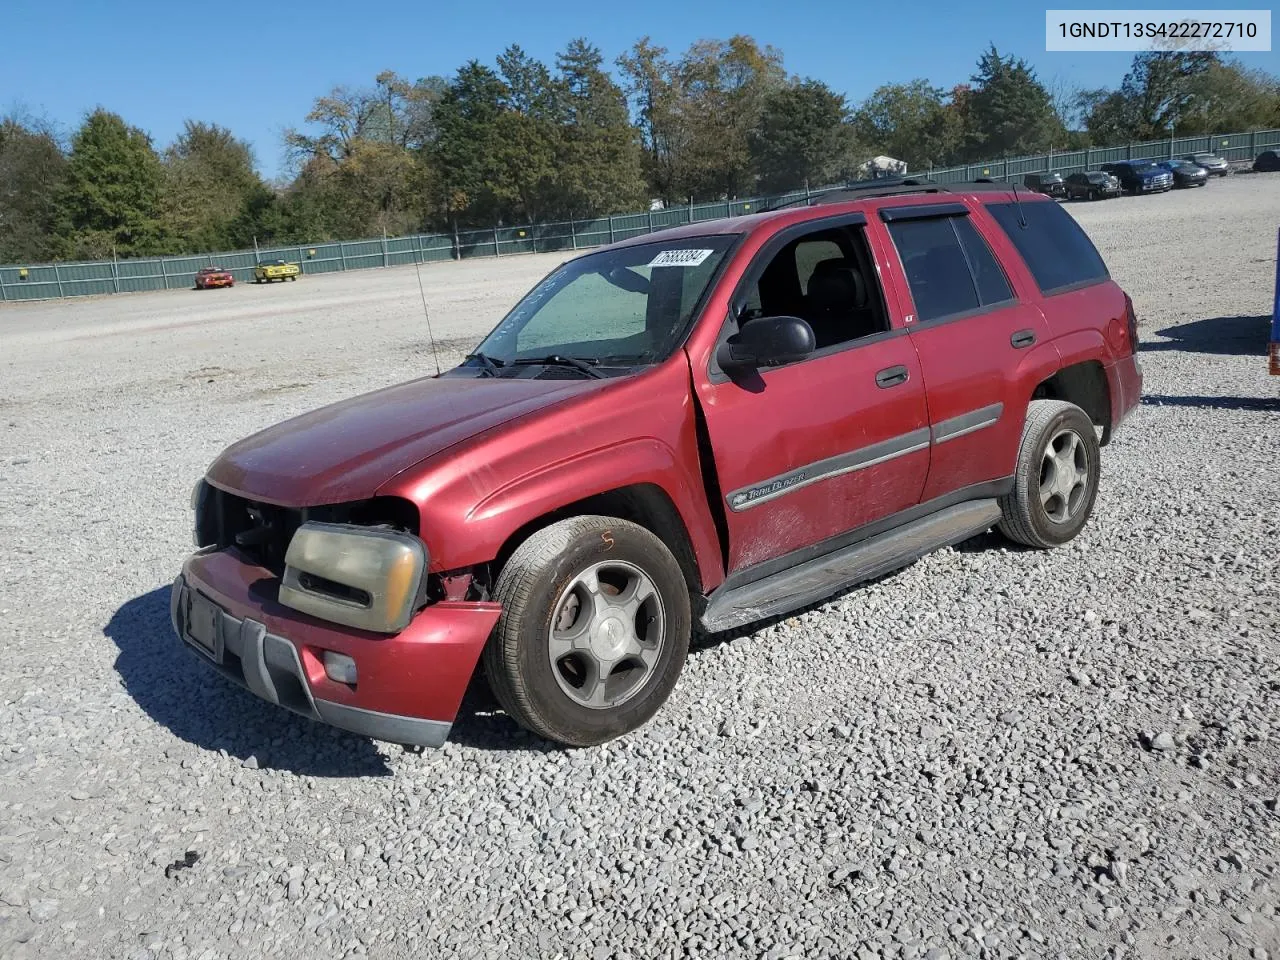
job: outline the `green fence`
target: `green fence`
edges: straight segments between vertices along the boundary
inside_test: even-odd
[[[0,302],[23,301],[193,287],[195,275],[202,267],[217,266],[231,271],[239,283],[252,280],[256,259],[284,258],[299,263],[306,275],[477,257],[498,257],[528,253],[561,252],[593,247],[679,225],[749,214],[768,206],[842,189],[843,184],[766,197],[695,204],[583,221],[571,221],[367,240],[295,245],[199,255],[88,262],[0,266]],[[945,184],[984,178],[1019,181],[1027,173],[1050,171],[1068,174],[1118,160],[1170,158],[1197,152],[1212,152],[1230,161],[1249,161],[1266,149],[1280,150],[1280,129],[1192,138],[1172,139],[1000,160],[911,173]]]

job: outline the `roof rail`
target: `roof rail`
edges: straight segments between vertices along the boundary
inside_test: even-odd
[[[782,203],[762,209],[761,213],[798,206],[809,206],[853,201],[878,197],[924,193],[956,193],[1015,189],[1015,184],[984,178],[944,185],[926,178],[914,177],[899,178],[883,178],[872,180],[851,182],[842,188]]]

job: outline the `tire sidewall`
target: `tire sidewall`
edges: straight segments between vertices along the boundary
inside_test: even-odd
[[[1042,541],[1056,546],[1064,544],[1076,537],[1091,516],[1099,489],[1100,469],[1100,446],[1092,423],[1080,408],[1072,407],[1063,410],[1051,418],[1039,431],[1030,449],[1035,459],[1032,469],[1026,470],[1024,476],[1025,489],[1021,491],[1027,504],[1030,523],[1035,533]],[[1085,447],[1088,463],[1088,489],[1085,501],[1078,513],[1063,524],[1051,521],[1040,499],[1039,487],[1040,467],[1048,441],[1064,428],[1070,428],[1078,435]]]
[[[589,745],[612,739],[647,722],[666,701],[678,679],[688,651],[691,620],[688,588],[678,564],[657,538],[640,535],[646,531],[625,523],[581,534],[536,577],[533,602],[527,605],[521,618],[504,612],[501,629],[504,634],[516,636],[515,663],[509,665],[524,679],[526,693],[540,719],[555,732],[556,739],[569,744]],[[663,603],[665,633],[662,654],[642,689],[615,709],[595,710],[576,703],[560,688],[548,655],[548,636],[555,610],[567,586],[583,570],[594,563],[620,560],[638,567],[651,579]]]

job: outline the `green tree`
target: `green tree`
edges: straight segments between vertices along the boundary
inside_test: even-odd
[[[1188,114],[1196,98],[1197,88],[1212,68],[1222,62],[1219,55],[1214,52],[1151,51],[1137,54],[1129,71],[1121,83],[1120,92],[1130,104],[1132,125],[1129,135],[1134,139],[1154,139],[1169,136],[1183,116]]]
[[[491,225],[500,219],[510,200],[501,186],[504,101],[508,94],[506,85],[492,69],[474,60],[462,67],[450,82],[435,111],[435,137],[426,154],[432,173],[432,190],[437,208],[444,219],[454,225]]]
[[[882,85],[860,104],[854,115],[854,124],[861,139],[875,152],[906,161],[909,171],[944,165],[957,153],[963,134],[959,109],[949,109],[945,92],[921,78],[902,84]]]
[[[751,134],[757,129],[767,95],[786,84],[781,52],[772,47],[760,48],[751,37],[737,35],[726,41],[706,40],[694,43],[678,63],[681,96],[677,108],[682,126],[684,143],[677,167],[677,186],[682,194],[705,198],[733,197],[749,192],[754,185],[751,157]]]
[[[804,185],[818,186],[848,175],[856,165],[853,129],[847,121],[848,109],[844,98],[819,81],[804,79],[770,92],[765,98],[758,125],[751,138],[752,164],[758,178],[758,188],[766,192],[782,192]]]
[[[111,256],[113,249],[120,255],[145,255],[164,251],[161,199],[164,171],[149,136],[138,128],[127,125],[120,116],[100,108],[90,113],[73,137],[67,176],[60,202],[69,235],[68,252],[75,257],[97,258]]]
[[[58,201],[67,175],[67,162],[54,134],[47,124],[11,116],[0,120],[0,263],[27,262],[54,259],[60,250]]]
[[[251,149],[247,143],[236,139],[229,129],[187,120],[184,130],[165,152],[163,209],[166,234],[171,238],[170,251],[177,252],[224,250],[232,245],[230,229],[250,196],[264,185],[256,172]]]
[[[500,217],[507,221],[530,221],[544,218],[552,209],[564,111],[562,86],[554,81],[546,65],[528,55],[517,45],[511,45],[497,58],[498,72],[503,88],[499,102],[501,110],[497,118],[497,136],[491,141],[497,148],[491,159],[497,171],[492,193],[500,202]]]
[[[972,126],[971,150],[981,157],[1011,156],[1044,152],[1064,140],[1064,132],[1055,113],[1050,95],[1026,61],[1014,56],[1002,57],[993,44],[978,61],[977,73],[971,78],[975,85],[971,102]]]
[[[666,201],[680,199],[679,170],[682,155],[687,143],[686,131],[680,113],[682,83],[677,68],[669,58],[666,48],[655,46],[647,36],[636,43],[629,52],[620,56],[617,62],[626,83],[625,90],[632,107],[643,153],[643,170],[651,192]]]
[[[1084,118],[1084,123],[1091,143],[1102,146],[1129,142],[1136,138],[1137,114],[1133,103],[1123,93],[1105,88],[1082,91],[1079,97],[1079,106]]]
[[[577,38],[556,58],[566,122],[560,134],[554,181],[560,216],[593,217],[635,209],[644,203],[645,189],[639,133],[630,122],[625,94],[603,67],[603,58],[598,48]]]

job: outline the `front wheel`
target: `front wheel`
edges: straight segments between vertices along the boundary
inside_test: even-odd
[[[678,562],[660,539],[638,524],[605,516],[581,516],[560,521],[532,534],[512,555],[500,572],[494,592],[504,611],[484,652],[485,671],[492,691],[504,710],[524,727],[548,739],[574,747],[597,745],[640,727],[656,713],[674,688],[688,652],[691,624],[690,593]]]
[[[1064,544],[1077,536],[1091,514],[1096,498],[1100,473],[1100,447],[1092,422],[1082,409],[1068,402],[1053,400],[1033,400],[1028,406],[1011,492],[999,500],[1003,515],[998,528],[1011,540],[1031,547],[1046,549]]]

